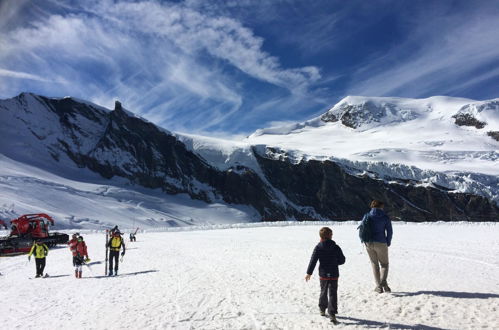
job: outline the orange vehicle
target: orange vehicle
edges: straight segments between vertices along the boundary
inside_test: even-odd
[[[59,244],[66,244],[69,239],[69,235],[62,233],[49,233],[49,226],[54,224],[54,220],[46,214],[41,213],[39,214],[27,214],[10,221],[11,225],[11,232],[9,236],[0,238],[0,255],[9,255],[29,252],[35,239],[46,244],[50,247]]]

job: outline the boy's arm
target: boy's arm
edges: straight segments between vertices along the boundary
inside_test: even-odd
[[[307,269],[307,274],[309,279],[315,268],[316,264],[318,260],[318,251],[317,246],[315,247],[310,260],[309,265]]]
[[[345,263],[345,259],[346,260],[341,248],[338,246],[337,245],[338,251],[338,255],[337,259],[338,265],[341,265]]]

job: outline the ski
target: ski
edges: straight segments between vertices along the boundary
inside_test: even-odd
[[[106,229],[106,233],[105,252],[105,271],[104,275],[107,275],[108,263],[108,236],[109,230]]]

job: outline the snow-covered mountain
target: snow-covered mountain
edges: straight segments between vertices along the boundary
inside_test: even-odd
[[[382,162],[415,166],[420,169],[447,172],[465,172],[485,174],[492,176],[499,176],[499,99],[484,101],[446,97],[432,97],[425,99],[386,98],[376,97],[357,97],[349,96],[342,100],[324,114],[307,122],[272,128],[258,130],[247,139],[247,143],[256,144],[274,145],[287,150],[296,150],[295,157],[322,159],[329,157],[342,158],[352,161]]]
[[[143,226],[164,226],[263,220],[326,219],[359,219],[371,198],[384,199],[393,218],[411,221],[455,220],[496,221],[498,217],[497,135],[499,130],[497,101],[481,102],[460,99],[440,98],[417,100],[348,97],[319,118],[289,127],[260,130],[244,141],[237,142],[171,133],[124,109],[118,101],[113,111],[75,98],[51,98],[25,93],[14,98],[0,101],[0,216],[8,219],[17,214],[43,211],[57,215],[65,226],[103,227],[118,220]],[[461,166],[466,160],[469,164],[465,171]]]

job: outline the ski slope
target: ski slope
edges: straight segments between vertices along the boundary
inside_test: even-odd
[[[64,177],[11,159],[0,154],[0,219],[11,220],[23,214],[36,213],[48,213],[56,220],[55,229],[99,229],[110,228],[117,224],[127,227],[153,228],[234,223],[255,221],[260,217],[253,208],[243,205],[229,205],[225,203],[208,203],[192,199],[186,194],[169,195],[161,191],[131,185],[122,179],[116,178],[109,180],[104,179],[86,169],[80,169],[81,178]]]
[[[304,277],[311,253],[318,240],[318,231],[322,225],[273,224],[240,224],[238,228],[190,231],[150,232],[138,234],[136,243],[127,243],[128,248],[118,277],[104,277],[104,233],[84,234],[93,263],[91,271],[84,267],[82,280],[74,278],[69,249],[65,248],[50,250],[46,270],[52,277],[44,279],[31,279],[35,271],[33,261],[27,265],[26,255],[0,259],[2,294],[2,310],[0,320],[3,329],[236,329],[330,329],[334,326],[317,312],[319,283],[316,270],[310,282],[306,283]],[[491,223],[479,224],[452,223],[418,224],[394,223],[394,238],[390,253],[389,283],[393,291],[389,294],[376,294],[367,255],[358,240],[355,223],[329,223],[334,233],[333,239],[341,246],[346,257],[346,264],[340,267],[338,328],[457,329],[499,328],[499,248],[498,240],[499,226]]]

